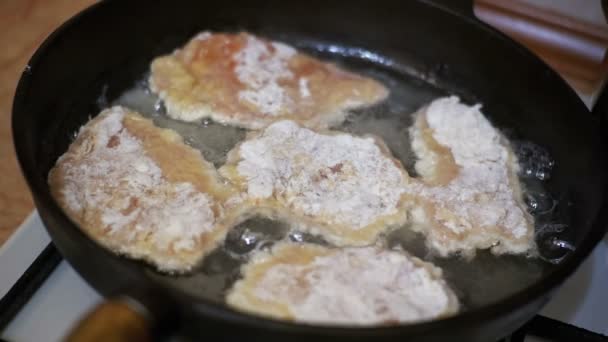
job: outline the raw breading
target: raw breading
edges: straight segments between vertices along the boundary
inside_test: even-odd
[[[227,303],[240,310],[276,318],[308,323],[335,325],[362,325],[406,323],[428,320],[453,314],[458,311],[458,300],[443,278],[441,270],[433,265],[399,251],[392,251],[375,247],[356,247],[332,249],[315,245],[282,242],[276,245],[268,252],[259,252],[242,269],[242,277],[227,294]]]
[[[371,137],[359,137],[344,133],[334,132],[319,133],[303,127],[292,121],[279,121],[258,132],[252,132],[246,140],[238,145],[229,153],[227,162],[219,172],[243,192],[244,200],[253,206],[271,208],[292,221],[302,223],[299,228],[321,236],[337,245],[364,245],[372,243],[378,235],[390,227],[402,225],[406,218],[406,211],[401,209],[401,197],[409,178],[399,162],[390,156],[388,149],[379,141]]]
[[[412,212],[413,227],[426,234],[428,245],[441,255],[446,256],[455,252],[461,252],[466,255],[473,255],[476,249],[491,248],[494,253],[524,253],[534,250],[533,235],[534,231],[532,218],[525,209],[517,176],[517,162],[505,139],[488,121],[480,111],[480,105],[468,106],[460,103],[458,97],[448,97],[436,100],[420,110],[411,131],[413,149],[419,159],[415,166],[424,181],[412,180],[406,188],[406,193],[415,199]]]
[[[225,207],[225,201],[234,195],[233,190],[219,181],[216,170],[197,151],[183,143],[182,138],[173,131],[156,127],[152,122],[123,107],[112,107],[101,112],[101,114],[81,128],[76,139],[65,154],[60,157],[49,175],[49,184],[53,195],[71,219],[93,239],[113,251],[150,262],[163,271],[178,272],[189,270],[225,236],[229,222],[237,211]]]
[[[254,129],[260,129],[277,120],[291,119],[312,127],[323,127],[342,122],[349,109],[370,105],[382,100],[388,96],[388,90],[377,81],[348,72],[301,53],[283,43],[266,40],[247,33],[233,34],[202,32],[181,48],[168,55],[157,58],[151,64],[150,88],[164,101],[169,117],[186,121],[194,121],[209,117],[218,122]]]

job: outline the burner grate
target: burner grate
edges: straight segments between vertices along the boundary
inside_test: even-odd
[[[542,339],[543,341],[562,342],[608,342],[608,336],[603,335],[596,333],[556,320],[543,316],[537,315],[515,332],[499,342],[521,342],[528,341],[527,337],[534,337]]]

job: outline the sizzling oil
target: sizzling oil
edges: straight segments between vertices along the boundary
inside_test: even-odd
[[[521,180],[526,190],[524,196],[530,212],[536,219],[536,235],[541,248],[541,258],[531,258],[524,256],[496,256],[486,251],[478,251],[477,256],[470,261],[460,257],[442,258],[434,256],[425,246],[423,236],[413,232],[405,226],[390,233],[381,241],[389,247],[399,247],[422,259],[432,262],[443,269],[447,280],[458,295],[465,311],[491,303],[520,290],[539,280],[564,253],[563,241],[551,238],[551,234],[565,230],[566,225],[554,223],[557,203],[545,189],[543,181],[550,177],[553,161],[542,148],[529,142],[510,141],[521,165]],[[392,70],[373,61],[364,61],[350,57],[336,59],[335,55],[322,57],[344,64],[350,69],[372,77],[384,83],[391,91],[390,97],[380,105],[353,112],[342,125],[335,129],[357,134],[371,134],[381,137],[395,156],[400,160],[410,175],[416,176],[414,169],[415,157],[411,149],[408,129],[413,123],[413,113],[424,104],[447,94],[444,90],[421,80],[418,75],[409,76]],[[191,295],[223,303],[224,294],[238,278],[240,267],[254,250],[267,248],[280,239],[288,238],[294,241],[306,241],[316,243],[326,243],[320,238],[298,232],[290,232],[288,223],[261,217],[253,217],[233,228],[229,233],[223,245],[208,256],[194,273],[182,276],[169,276],[150,271],[152,276]],[[173,129],[182,135],[187,143],[201,151],[205,158],[219,167],[225,162],[227,152],[245,137],[246,130],[216,123],[206,120],[196,123],[186,123],[168,118],[160,100],[147,89],[145,82],[139,82],[134,88],[126,92],[113,103],[129,107],[152,119],[158,126]]]

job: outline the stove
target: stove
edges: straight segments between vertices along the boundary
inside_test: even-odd
[[[0,249],[0,338],[10,342],[59,341],[78,319],[103,299],[82,279],[67,262],[63,260],[52,245],[37,213],[33,212],[18,230]],[[530,341],[608,341],[608,265],[608,234],[572,277],[565,282],[552,301],[544,308],[542,312],[518,331],[503,340],[511,342]]]

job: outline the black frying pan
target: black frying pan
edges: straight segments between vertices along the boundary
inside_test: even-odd
[[[17,154],[40,214],[55,244],[70,263],[92,286],[105,295],[116,299],[103,307],[93,319],[110,319],[110,330],[116,334],[128,332],[131,339],[140,338],[146,334],[178,330],[184,335],[201,338],[220,335],[223,339],[296,340],[352,340],[371,339],[378,341],[399,339],[487,341],[503,337],[531,318],[548,300],[553,291],[575,270],[602,237],[608,218],[608,202],[606,198],[607,168],[604,136],[606,107],[591,114],[576,95],[553,71],[523,48],[473,18],[470,1],[307,1],[221,2],[183,1],[108,1],[97,4],[67,22],[44,42],[25,69],[16,92],[13,111],[13,129]],[[317,327],[269,320],[243,314],[180,290],[142,264],[115,256],[86,237],[64,214],[52,198],[46,181],[48,172],[60,155],[65,152],[74,134],[81,125],[143,76],[154,57],[169,52],[200,30],[230,31],[245,30],[286,41],[310,51],[315,46],[325,46],[324,54],[387,70],[417,87],[433,87],[447,93],[456,93],[469,102],[482,102],[491,121],[513,137],[531,141],[548,148],[557,165],[546,187],[563,198],[565,218],[571,229],[557,234],[557,238],[571,242],[576,249],[533,284],[492,303],[468,310],[456,316],[426,323],[385,327],[359,328]],[[412,96],[403,115],[429,100]],[[85,329],[76,332],[81,338],[92,331]]]

